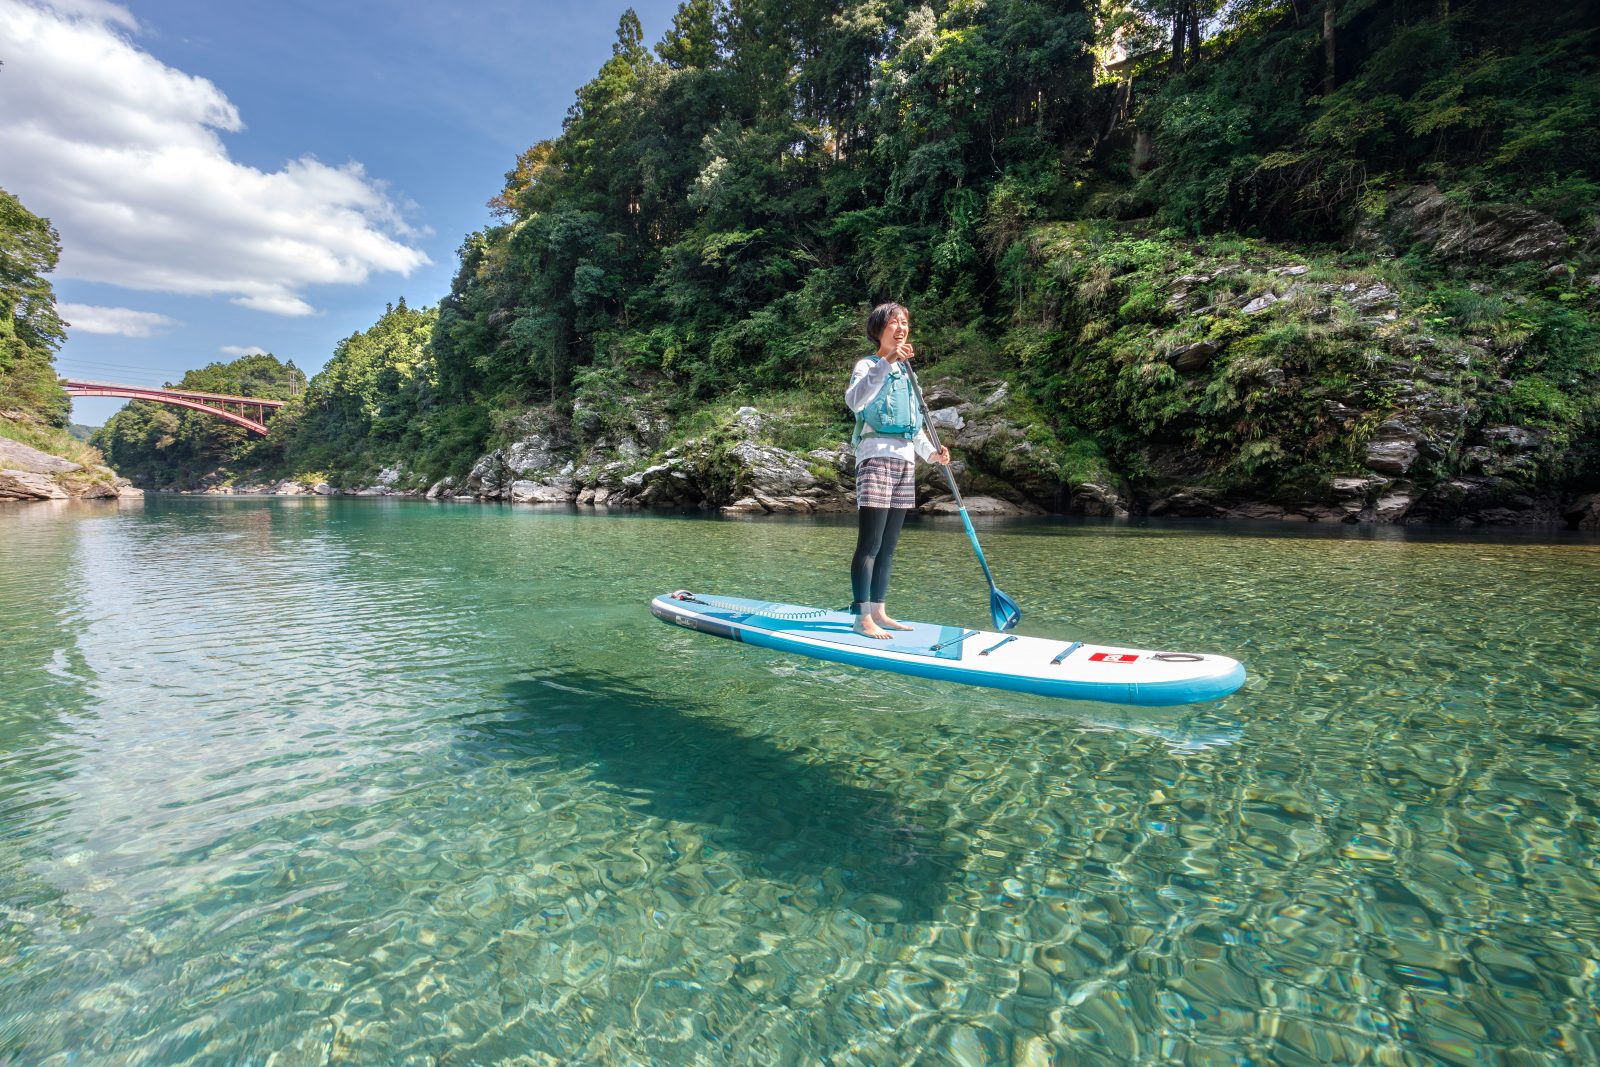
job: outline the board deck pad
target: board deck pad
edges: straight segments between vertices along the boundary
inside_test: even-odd
[[[1172,705],[1219,699],[1239,689],[1246,677],[1243,666],[1229,657],[1095,645],[1069,639],[1041,638],[909,621],[910,631],[894,631],[890,641],[871,638],[853,631],[853,614],[783,603],[679,590],[653,599],[652,612],[664,622],[761,647],[874,669],[1049,696],[1151,706]]]

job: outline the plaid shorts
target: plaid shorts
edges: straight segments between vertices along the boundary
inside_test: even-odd
[[[858,507],[896,508],[913,509],[916,505],[914,475],[914,464],[903,460],[884,457],[873,457],[863,461],[857,468],[856,481]]]

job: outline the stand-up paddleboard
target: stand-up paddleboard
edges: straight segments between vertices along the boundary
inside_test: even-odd
[[[914,622],[910,631],[895,631],[891,640],[876,640],[853,631],[854,616],[838,611],[680,590],[654,598],[651,612],[665,622],[753,645],[871,669],[1048,696],[1148,706],[1166,706],[1212,700],[1229,695],[1242,685],[1247,674],[1240,662],[1221,656],[1122,648]]]

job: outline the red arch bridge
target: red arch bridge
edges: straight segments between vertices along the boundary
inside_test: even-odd
[[[117,397],[142,400],[201,411],[265,436],[268,432],[266,422],[269,416],[287,401],[226,395],[178,389],[142,387],[77,379],[63,379],[62,383],[69,395]],[[254,419],[250,414],[253,408]]]

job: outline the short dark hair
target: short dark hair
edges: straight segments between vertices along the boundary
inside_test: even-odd
[[[880,342],[882,333],[890,318],[897,312],[903,312],[909,321],[909,310],[899,303],[889,302],[878,305],[872,310],[867,318],[866,331],[869,340],[876,344]]]

